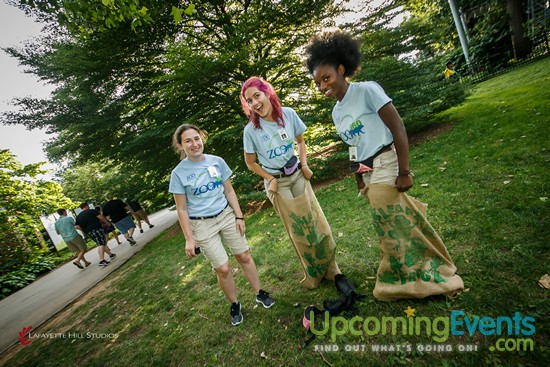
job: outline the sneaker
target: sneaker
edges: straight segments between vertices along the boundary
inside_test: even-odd
[[[112,253],[108,256],[110,256],[110,259],[114,259],[116,256],[116,254],[114,253]]]
[[[270,297],[269,293],[265,292],[262,288],[256,296],[256,302],[262,304],[264,308],[269,308],[276,302]]]
[[[142,229],[140,229],[140,233],[144,233],[144,230]]]
[[[149,227],[150,229],[154,227],[154,225],[149,225]]]
[[[128,237],[127,239],[131,246],[135,245],[137,243],[132,237]]]
[[[110,264],[108,261],[104,260],[103,260],[99,262],[99,266],[100,266],[104,267]]]
[[[241,304],[237,301],[236,303],[232,303],[230,307],[231,323],[234,326],[241,324],[243,320],[243,316],[241,310]]]

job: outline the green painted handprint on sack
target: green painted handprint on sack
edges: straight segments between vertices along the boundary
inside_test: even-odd
[[[329,243],[330,239],[327,235],[318,232],[316,222],[313,218],[310,212],[307,217],[305,216],[299,216],[292,212],[290,216],[293,221],[292,227],[294,235],[297,236],[304,237],[307,242],[307,251],[302,252],[302,257],[308,264],[306,271],[310,276],[315,277],[321,274],[324,274],[329,265],[328,256]]]

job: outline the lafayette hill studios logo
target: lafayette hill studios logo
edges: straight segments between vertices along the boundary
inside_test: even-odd
[[[30,327],[23,328],[21,332],[19,332],[19,338],[18,338],[22,345],[26,346],[32,342],[33,341],[27,338],[27,334],[32,330],[32,326],[28,326]]]
[[[35,339],[109,339],[113,340],[118,338],[118,333],[103,333],[91,332],[89,331],[84,333],[74,332],[33,333],[31,335],[32,326],[24,327],[19,333],[19,340],[23,346],[27,346]]]

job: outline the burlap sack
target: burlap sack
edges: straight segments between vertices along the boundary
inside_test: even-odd
[[[406,194],[398,192],[394,185],[371,184],[368,189],[367,194],[372,210],[374,226],[380,240],[381,260],[378,270],[376,283],[373,294],[377,300],[387,301],[406,298],[422,298],[433,295],[441,295],[454,296],[464,289],[463,281],[456,273],[456,269],[445,246],[426,218],[426,205],[410,197]]]
[[[334,280],[334,275],[341,273],[335,260],[335,244],[330,227],[322,210],[319,205],[309,181],[306,181],[304,194],[292,199],[268,192],[268,196],[278,214],[282,220],[304,271],[304,279],[300,282],[305,288],[312,289],[317,287],[323,278]]]

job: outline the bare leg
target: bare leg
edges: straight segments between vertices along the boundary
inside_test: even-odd
[[[85,263],[86,262],[87,262],[84,258],[85,250],[80,250],[77,255],[76,260],[78,262],[80,262],[83,258]]]
[[[90,265],[92,263],[85,258],[85,252],[87,251],[83,251],[82,256],[83,257],[81,257],[84,262],[86,267]]]
[[[149,226],[151,226],[151,224],[146,213],[144,212],[143,211],[144,216],[143,214],[143,219],[145,223]]]
[[[119,239],[119,237],[116,231],[111,232],[113,233],[113,237],[114,237],[118,244],[122,244],[121,243]]]
[[[253,289],[256,294],[261,290],[261,286],[256,266],[254,261],[249,251],[243,253],[235,256],[236,261],[237,260],[241,267],[245,275]]]
[[[237,302],[237,296],[236,289],[233,277],[229,266],[229,262],[227,262],[215,270],[218,280],[219,285],[226,297],[229,301],[231,303]]]
[[[97,246],[99,258],[100,261],[106,260],[104,259],[105,255],[105,251],[104,247],[106,247],[107,246],[103,246],[99,245],[100,246]]]
[[[109,245],[104,245],[106,246],[100,246],[104,248],[104,252],[108,254],[111,258],[112,254],[109,247],[107,246]]]

